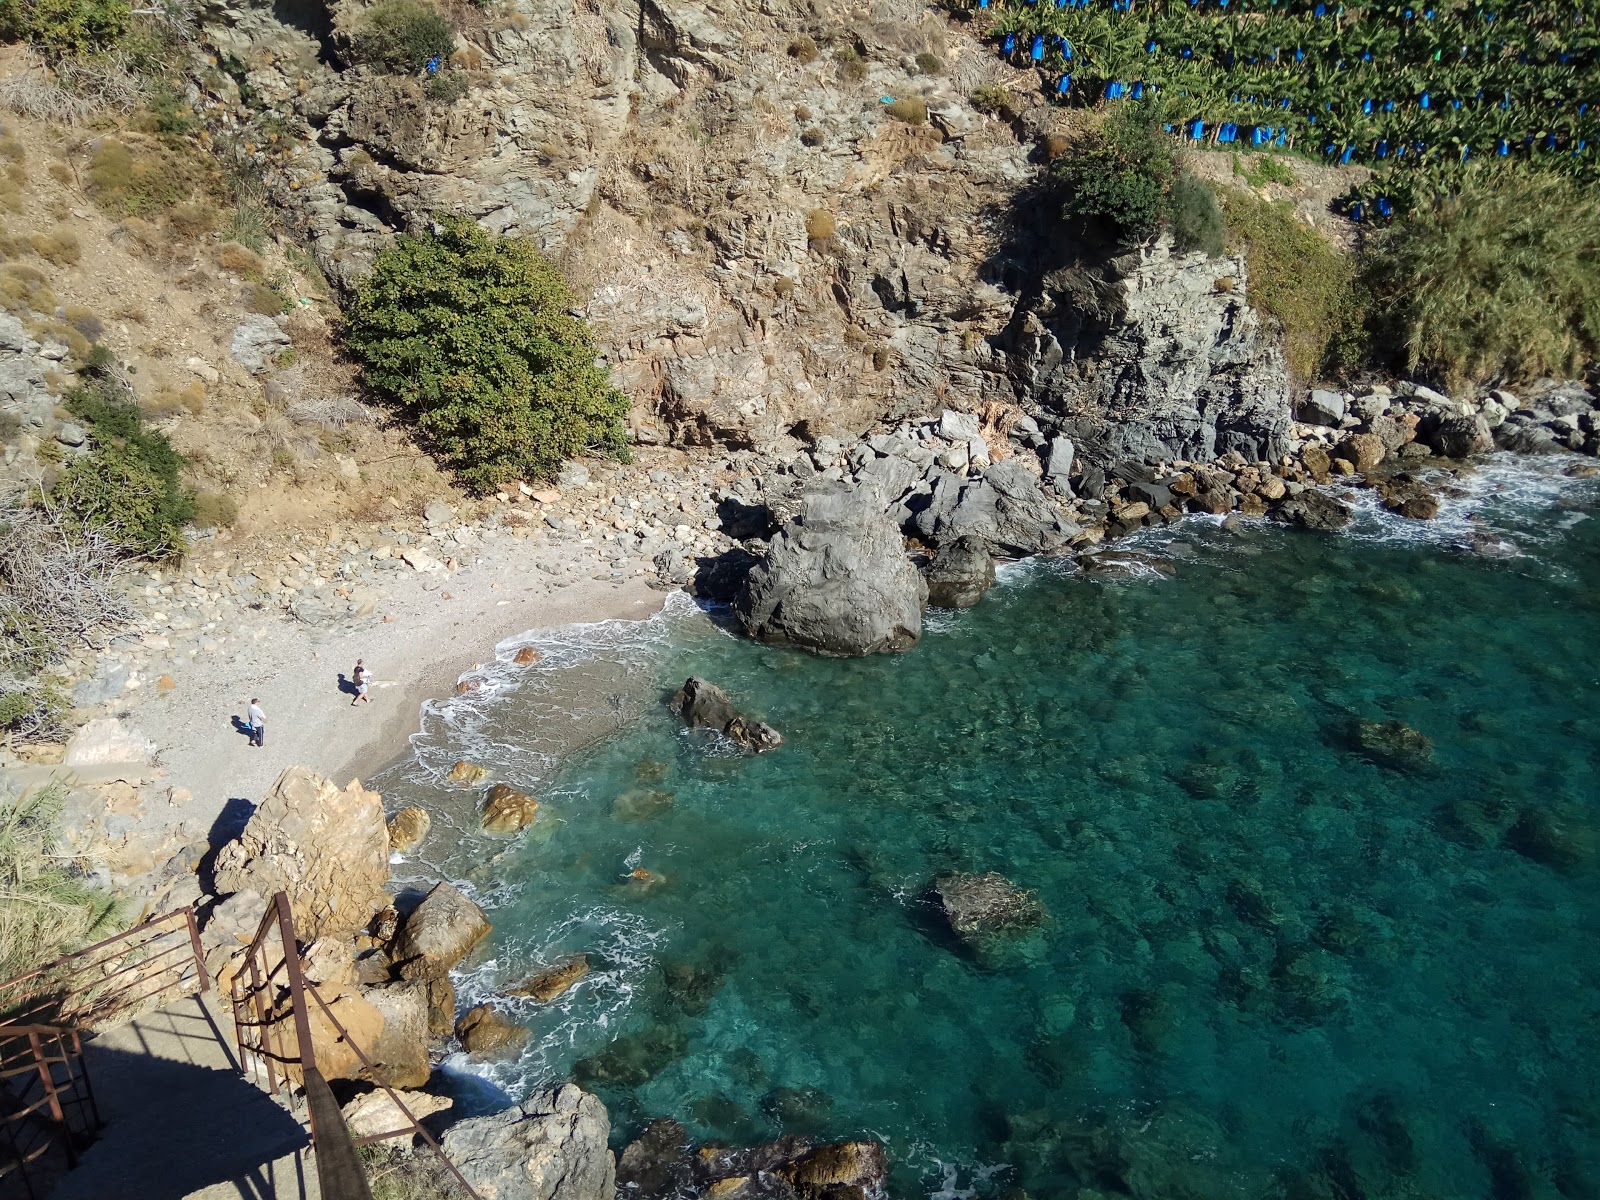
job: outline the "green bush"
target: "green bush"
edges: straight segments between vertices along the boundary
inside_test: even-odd
[[[424,94],[430,100],[440,103],[453,103],[465,97],[471,89],[466,73],[458,68],[441,71],[429,77],[424,85]]]
[[[1185,170],[1174,180],[1167,198],[1167,212],[1175,247],[1180,252],[1203,250],[1210,258],[1223,254],[1225,240],[1225,221],[1213,189]]]
[[[1377,327],[1380,343],[1413,370],[1421,368],[1454,387],[1499,376],[1510,381],[1552,374],[1577,374],[1600,354],[1600,193],[1553,174],[1491,169],[1469,173],[1454,194],[1421,200],[1407,218],[1379,240],[1366,259],[1363,273],[1384,318]]]
[[[185,550],[182,527],[193,515],[193,496],[178,478],[184,461],[163,433],[146,428],[139,407],[109,382],[101,380],[76,388],[65,396],[66,408],[86,425],[93,444],[91,451],[73,460],[51,489],[51,498],[75,524],[102,530],[130,553],[158,559]]]
[[[1051,168],[1051,174],[1067,188],[1062,210],[1066,218],[1106,230],[1116,241],[1133,244],[1153,235],[1166,213],[1167,194],[1177,174],[1173,142],[1162,131],[1154,110],[1145,105],[1129,105],[1122,107],[1099,128],[1072,146]]]
[[[115,44],[126,30],[131,6],[128,0],[0,0],[0,41],[28,41],[53,59],[89,54]]]
[[[1235,188],[1223,193],[1228,243],[1246,254],[1249,301],[1253,307],[1277,319],[1284,329],[1287,361],[1293,378],[1300,383],[1325,373],[1339,373],[1357,364],[1363,356],[1366,299],[1357,279],[1354,260],[1331,246],[1320,234],[1299,220],[1290,202],[1270,202]]]
[[[1011,94],[1006,88],[996,85],[983,85],[974,89],[969,96],[969,101],[973,108],[984,113],[1009,119],[1011,108]]]
[[[492,236],[466,218],[440,216],[435,233],[401,237],[379,257],[346,313],[346,340],[364,364],[367,385],[406,407],[436,451],[469,485],[484,490],[523,476],[552,477],[564,458],[586,451],[625,457],[627,400],[608,383],[585,321],[571,314],[575,301],[558,272],[526,238]]]
[[[443,14],[423,0],[380,0],[367,13],[362,29],[355,38],[355,54],[361,62],[387,72],[402,74],[418,71],[433,57],[447,58],[454,52],[455,30]]]
[[[59,731],[71,706],[66,697],[55,687],[35,685],[30,680],[27,686],[18,686],[16,682],[0,679],[0,731],[20,734],[25,737],[48,736]]]
[[[939,75],[944,73],[944,63],[942,59],[930,52],[925,51],[916,55],[915,62],[918,72],[930,75]]]
[[[1248,159],[1243,159],[1236,153],[1233,157],[1233,173],[1243,178],[1253,187],[1260,188],[1269,183],[1276,183],[1289,188],[1295,184],[1296,178],[1291,168],[1278,156],[1267,154],[1256,155]]]

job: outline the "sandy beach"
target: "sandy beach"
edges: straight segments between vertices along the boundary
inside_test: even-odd
[[[453,577],[442,590],[424,590],[422,577],[402,578],[384,604],[385,617],[349,627],[319,628],[273,619],[267,634],[225,659],[197,659],[177,676],[177,686],[164,694],[145,693],[134,715],[140,729],[153,739],[174,799],[150,812],[150,822],[197,837],[208,833],[233,800],[257,801],[286,767],[305,764],[341,783],[369,778],[407,752],[407,738],[418,729],[422,703],[452,694],[461,675],[493,657],[495,644],[521,632],[617,619],[644,620],[659,610],[666,596],[638,577],[620,581],[581,578],[556,586],[530,568],[487,563]],[[257,696],[267,716],[265,746],[256,749],[242,728],[247,702]],[[371,672],[370,702],[354,705],[344,682],[359,657]]]

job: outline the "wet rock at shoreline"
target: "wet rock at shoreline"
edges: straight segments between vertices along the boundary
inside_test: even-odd
[[[1112,549],[1087,552],[1077,555],[1074,560],[1085,573],[1092,576],[1115,577],[1135,577],[1152,575],[1173,576],[1176,572],[1175,566],[1170,560],[1140,551]]]
[[[482,909],[448,882],[439,882],[407,917],[393,943],[391,957],[401,978],[408,980],[440,978],[445,975],[465,958],[489,932],[490,925]]]
[[[491,1004],[480,1004],[469,1010],[455,1023],[455,1035],[467,1052],[478,1057],[509,1058],[520,1052],[532,1035],[527,1028],[513,1022]]]
[[[511,835],[532,824],[538,819],[539,803],[536,799],[503,783],[497,783],[491,787],[486,797],[484,809],[481,818],[481,828],[487,833],[504,836]]]
[[[887,1156],[883,1145],[875,1141],[852,1141],[816,1147],[778,1172],[805,1198],[859,1200],[882,1194],[888,1179]]]
[[[513,662],[518,665],[528,665],[538,661],[542,658],[540,651],[530,646],[525,646],[518,649],[513,658]]]
[[[214,889],[219,896],[248,890],[269,898],[281,890],[287,891],[297,931],[306,940],[359,933],[388,902],[384,889],[388,881],[390,844],[380,796],[353,780],[344,790],[309,768],[291,767],[282,773],[251,816],[240,836],[217,852]]]
[[[416,806],[409,806],[400,810],[388,819],[387,825],[391,850],[401,854],[409,854],[418,847],[431,828],[431,816],[426,810]]]
[[[1363,754],[1381,765],[1404,769],[1424,766],[1431,761],[1433,750],[1431,740],[1416,730],[1397,720],[1376,721],[1362,720],[1357,723],[1355,734],[1356,744]]]
[[[1032,891],[1020,888],[996,872],[978,873],[946,873],[934,878],[930,891],[932,899],[958,938],[971,945],[981,944],[995,935],[1025,931],[1042,923],[1046,916],[1045,910]]]
[[[465,760],[458,760],[452,767],[447,776],[448,781],[455,784],[470,785],[481,781],[487,774],[486,768],[471,763]]]
[[[588,955],[580,953],[567,956],[534,973],[515,985],[503,989],[506,995],[531,998],[541,1003],[548,1003],[568,991],[590,972],[590,960]]]
[[[692,1171],[688,1154],[689,1140],[687,1132],[681,1124],[669,1118],[659,1118],[650,1122],[640,1136],[626,1146],[618,1157],[616,1175],[619,1194],[646,1200],[688,1194],[692,1183]]]
[[[996,578],[994,561],[986,546],[977,538],[961,537],[942,549],[923,574],[928,588],[928,604],[936,607],[960,609],[974,607],[994,584]]]
[[[782,745],[783,737],[770,726],[749,716],[736,709],[726,691],[698,677],[690,677],[673,697],[672,706],[690,728],[705,728],[724,735],[740,745],[759,754]]]
[[[907,650],[920,639],[922,609],[927,599],[927,585],[905,554],[899,530],[883,510],[879,495],[871,487],[807,492],[800,513],[773,540],[765,559],[753,567],[733,606],[746,634],[759,640],[790,645],[828,656],[854,656]]]
[[[614,1200],[616,1191],[615,1160],[607,1145],[611,1126],[604,1105],[595,1097],[570,1084],[544,1090],[501,1112],[456,1123],[445,1134],[442,1149],[480,1196],[505,1200]]]
[[[1276,511],[1280,519],[1314,530],[1332,531],[1344,528],[1353,518],[1353,510],[1347,505],[1326,493],[1308,490],[1284,502]]]

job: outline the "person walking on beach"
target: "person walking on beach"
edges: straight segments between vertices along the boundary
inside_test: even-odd
[[[355,695],[351,702],[352,707],[361,701],[371,702],[368,696],[369,678],[369,673],[364,666],[363,660],[358,659],[352,673],[352,681],[355,687]]]
[[[265,715],[258,698],[251,698],[247,712],[250,735],[250,742],[254,747],[264,747]]]

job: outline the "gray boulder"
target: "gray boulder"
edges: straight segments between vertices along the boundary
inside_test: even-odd
[[[736,708],[724,690],[698,677],[690,677],[673,698],[672,706],[690,728],[709,728],[758,753],[773,749],[783,743],[783,737],[769,725],[748,716]]]
[[[1494,437],[1488,423],[1481,415],[1466,416],[1449,416],[1423,426],[1422,441],[1442,457],[1461,459],[1492,449],[1494,445]]]
[[[1325,493],[1313,490],[1308,490],[1282,503],[1276,511],[1277,516],[1283,520],[1306,528],[1320,530],[1336,530],[1348,525],[1353,518],[1353,512],[1349,506]]]
[[[925,572],[928,589],[928,604],[943,608],[968,608],[976,605],[996,581],[994,562],[987,548],[980,540],[972,537],[962,537],[943,549]]]
[[[261,314],[250,314],[243,319],[233,332],[230,343],[230,355],[242,366],[254,374],[262,374],[269,370],[277,354],[290,345],[292,341],[275,319]]]
[[[1338,428],[1347,412],[1346,401],[1341,393],[1325,389],[1313,389],[1307,398],[1300,403],[1298,417],[1304,423]]]
[[[1038,479],[1014,458],[991,466],[979,480],[970,483],[951,473],[936,478],[930,503],[914,517],[914,529],[925,542],[942,547],[966,536],[977,539],[995,556],[1024,556],[1056,550],[1079,532],[1078,527],[1064,518],[1040,488]]]
[[[1044,477],[1061,492],[1066,492],[1068,488],[1068,480],[1075,457],[1075,447],[1071,440],[1065,437],[1057,437],[1051,440],[1044,470]]]
[[[607,1145],[610,1129],[608,1114],[600,1100],[570,1083],[538,1092],[522,1103],[495,1114],[461,1121],[450,1128],[443,1139],[443,1150],[478,1194],[488,1200],[615,1200],[615,1160]]]
[[[957,936],[967,943],[977,943],[996,935],[1024,931],[1041,923],[1047,914],[1033,892],[1018,887],[996,872],[972,873],[954,872],[940,875],[932,881],[930,896]]]
[[[765,559],[752,567],[733,607],[747,635],[770,642],[791,644],[823,655],[852,656],[907,650],[919,640],[927,586],[905,555],[900,532],[883,511],[881,497],[874,489],[833,488],[806,493],[799,513],[773,540]]]

